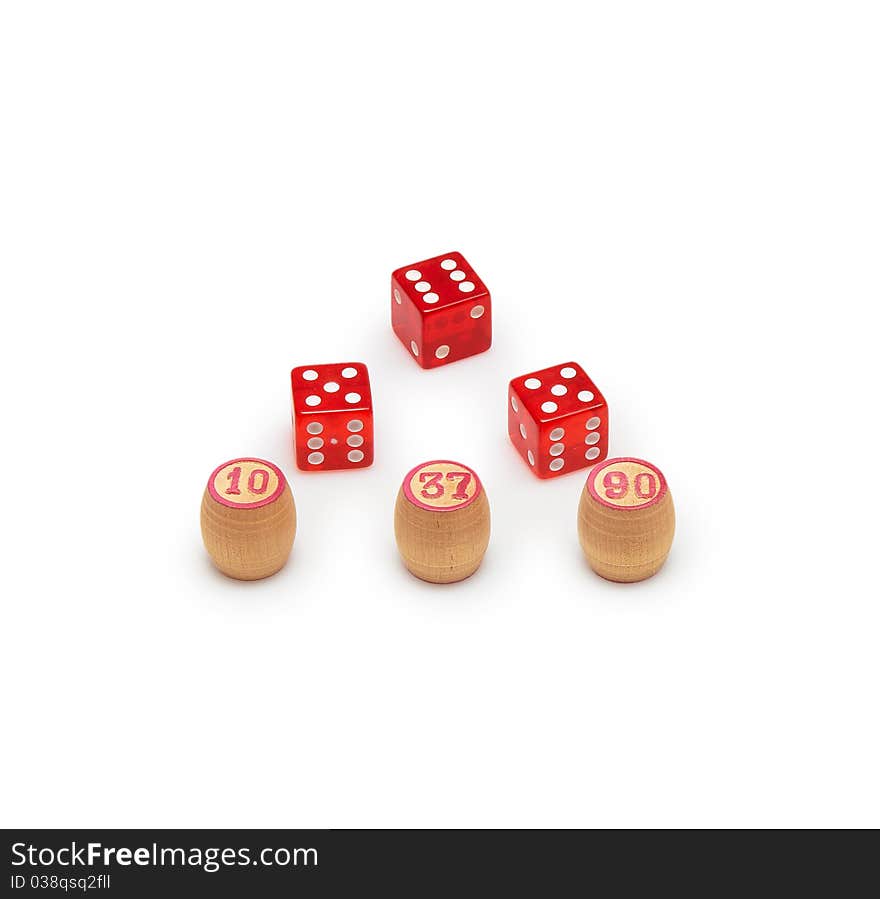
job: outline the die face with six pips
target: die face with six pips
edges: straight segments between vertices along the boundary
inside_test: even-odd
[[[422,368],[435,368],[488,350],[492,342],[492,313],[490,292],[461,253],[451,252],[394,270],[391,280],[391,312],[392,328],[408,352]]]

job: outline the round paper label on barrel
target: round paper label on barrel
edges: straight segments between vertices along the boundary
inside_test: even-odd
[[[284,489],[286,482],[283,474],[278,467],[268,461],[252,458],[242,458],[225,463],[217,468],[210,477],[208,484],[209,493],[214,500],[228,507],[238,509],[254,509],[270,504],[280,496]]]
[[[431,511],[452,511],[466,507],[476,499],[482,489],[479,478],[473,470],[459,463],[445,460],[424,463],[413,469],[405,478],[403,486],[405,495],[409,501],[421,508]]]
[[[592,497],[602,504],[613,509],[633,510],[642,509],[656,504],[666,494],[667,486],[664,476],[655,466],[643,460],[632,458],[618,458],[607,460],[593,469],[588,478],[588,488]]]

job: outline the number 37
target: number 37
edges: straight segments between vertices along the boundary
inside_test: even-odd
[[[427,499],[437,499],[443,496],[446,488],[442,482],[444,477],[443,472],[420,472],[419,477],[420,482],[424,485],[420,494]],[[471,480],[471,474],[467,472],[451,471],[444,475],[447,481],[457,481],[455,491],[452,496],[453,499],[460,500],[468,499],[467,488]]]

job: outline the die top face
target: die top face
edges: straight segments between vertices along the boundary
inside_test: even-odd
[[[546,422],[606,406],[605,400],[598,388],[581,366],[574,362],[568,362],[515,378],[510,383],[510,391],[516,395],[529,415],[537,422]]]
[[[392,294],[394,301],[400,304],[403,300],[401,290],[423,314],[428,315],[439,310],[462,303],[472,302],[479,297],[488,298],[489,292],[485,285],[461,253],[455,251],[399,268],[392,273]]]
[[[294,414],[301,416],[372,409],[370,383],[367,368],[362,362],[341,363],[295,367],[291,372],[291,384]]]

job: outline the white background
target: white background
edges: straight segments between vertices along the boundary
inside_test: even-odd
[[[154,3],[5,3],[0,21],[0,302],[2,306],[2,824],[9,826],[315,826],[880,825],[878,767],[877,411],[878,191],[878,25],[876,4],[835,2],[639,3]],[[667,474],[679,519],[669,564],[644,584],[618,587],[593,576],[580,555],[574,519],[585,473],[539,482],[506,439],[506,382],[513,376],[572,358],[584,365],[610,400],[612,454],[647,457]],[[470,581],[443,589],[415,581],[401,566],[392,537],[392,506],[402,475],[420,460],[458,458],[482,475],[493,510],[493,537],[483,567]],[[248,453],[277,461],[291,479],[300,519],[290,564],[267,581],[243,585],[215,573],[201,545],[197,512],[206,477],[219,462]],[[390,270],[455,248],[465,254],[493,292],[495,343],[490,353],[428,373],[418,368],[389,329]],[[304,475],[292,463],[288,378],[292,365],[354,360],[370,365],[375,405],[377,464],[364,472]]]

